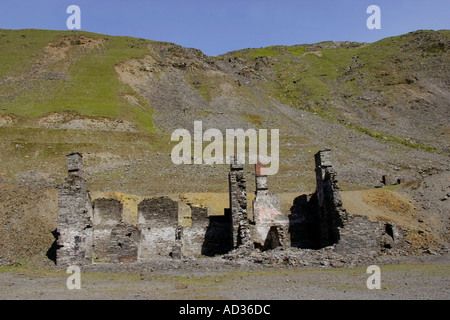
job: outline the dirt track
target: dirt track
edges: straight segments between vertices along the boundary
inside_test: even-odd
[[[247,271],[243,270],[227,271],[211,271],[207,272],[179,270],[165,271],[151,271],[143,273],[84,273],[81,269],[81,289],[67,289],[66,282],[69,276],[64,270],[41,270],[24,267],[1,267],[0,272],[0,299],[129,299],[133,300],[148,299],[200,299],[251,300],[273,300],[348,299],[450,299],[450,260],[448,256],[431,256],[416,258],[406,264],[390,265],[379,265],[381,269],[381,289],[369,290],[365,284],[370,274],[366,273],[366,267],[342,269],[276,269]]]

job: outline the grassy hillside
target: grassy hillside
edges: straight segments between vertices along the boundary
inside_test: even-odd
[[[448,31],[418,31],[405,35],[388,38],[369,44],[349,42],[325,42],[309,45],[300,45],[288,47],[278,46],[256,49],[248,49],[225,54],[226,59],[234,58],[243,61],[265,79],[257,84],[264,89],[266,93],[293,107],[314,113],[380,140],[396,142],[412,148],[421,149],[431,152],[444,151],[436,144],[435,133],[448,136],[448,131],[445,122],[440,117],[448,114],[448,92],[449,72],[447,66],[449,62],[449,44]],[[423,115],[431,108],[435,109],[432,114]],[[422,124],[426,120],[426,129]]]
[[[173,44],[126,37],[116,37],[86,32],[31,30],[0,30],[0,179],[58,183],[65,175],[65,154],[75,151],[83,152],[88,181],[92,189],[121,191],[134,193],[225,192],[227,167],[223,165],[213,166],[174,166],[170,159],[170,151],[175,143],[170,141],[170,133],[177,128],[186,128],[192,132],[194,120],[203,120],[203,129],[252,128],[280,128],[280,172],[269,182],[274,191],[293,192],[313,189],[313,154],[323,148],[331,148],[343,187],[349,189],[371,187],[378,184],[381,175],[388,174],[409,180],[418,178],[424,171],[443,170],[448,164],[450,130],[446,120],[449,116],[449,31],[419,31],[369,44],[350,42],[327,42],[240,50],[216,57],[208,57],[198,50],[185,48]],[[253,168],[248,165],[247,174],[252,174]]]
[[[137,95],[126,85],[120,82],[114,69],[115,65],[127,59],[143,57],[148,52],[147,45],[152,41],[125,37],[112,37],[84,32],[28,30],[0,30],[0,76],[2,83],[0,90],[2,113],[28,117],[37,117],[52,112],[73,111],[85,116],[97,116],[126,119],[136,123],[143,131],[153,131],[152,110],[146,101]],[[124,96],[132,96],[137,103],[132,104],[125,100]]]

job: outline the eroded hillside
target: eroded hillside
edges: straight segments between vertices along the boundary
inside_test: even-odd
[[[64,156],[73,150],[85,154],[87,177],[93,189],[139,193],[154,192],[226,192],[226,169],[222,164],[214,167],[200,165],[176,166],[171,162],[170,153],[174,143],[169,140],[173,129],[184,128],[193,131],[193,121],[203,121],[203,129],[252,128],[280,129],[280,171],[271,181],[274,191],[292,192],[312,189],[313,185],[310,179],[311,155],[320,149],[330,147],[344,188],[370,187],[378,184],[382,174],[410,180],[418,179],[425,172],[437,172],[448,168],[448,67],[448,31],[420,31],[370,44],[328,42],[287,47],[280,46],[231,52],[219,57],[207,57],[198,50],[185,48],[173,44],[123,37],[113,37],[91,33],[30,30],[2,30],[0,36],[0,53],[3,64],[0,70],[0,123],[2,154],[0,178],[15,180],[19,179],[58,183],[64,175]]]

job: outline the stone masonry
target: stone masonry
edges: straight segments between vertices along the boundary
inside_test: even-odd
[[[244,174],[243,166],[234,156],[231,162],[229,176],[229,190],[230,208],[232,217],[233,233],[233,244],[234,248],[250,248],[252,245],[251,241],[249,221],[247,215],[247,204],[246,181]]]
[[[57,252],[57,264],[64,265],[80,265],[85,263],[92,258],[93,229],[92,220],[92,207],[84,177],[82,162],[82,155],[78,153],[72,153],[67,156],[68,176],[59,188],[58,195],[58,205],[57,228],[58,236],[57,243],[59,248]]]
[[[121,202],[115,199],[100,198],[93,201],[93,257],[94,261],[101,261],[105,262],[110,260],[110,243],[112,231],[119,223],[122,220],[123,206]]]
[[[253,217],[254,231],[253,242],[259,247],[264,250],[273,249],[279,246],[288,247],[289,243],[288,231],[289,227],[289,220],[288,216],[282,213],[280,207],[281,207],[279,197],[275,194],[269,193],[268,186],[267,175],[263,175],[261,169],[265,166],[258,162],[255,166],[255,173],[256,187],[255,198],[253,201]]]
[[[56,261],[58,265],[81,265],[96,262],[123,263],[136,261],[149,262],[155,259],[181,259],[228,254],[228,257],[248,257],[253,250],[268,252],[277,248],[290,252],[287,248],[310,249],[332,248],[336,253],[354,256],[364,256],[401,250],[407,245],[402,230],[389,221],[370,222],[365,216],[348,215],[343,207],[336,173],[331,160],[331,151],[327,149],[318,152],[315,156],[316,191],[310,195],[300,195],[294,200],[289,214],[281,212],[280,197],[269,192],[267,176],[262,174],[263,165],[259,163],[255,166],[255,198],[252,204],[253,220],[248,218],[246,179],[244,175],[244,166],[233,159],[228,177],[229,189],[229,208],[224,208],[224,215],[212,215],[207,207],[196,206],[167,196],[147,197],[137,203],[137,220],[124,219],[123,202],[113,198],[97,198],[92,203],[84,177],[81,153],[73,153],[67,156],[68,175],[59,188],[57,227],[58,236]]]
[[[143,200],[138,206],[138,227],[141,232],[141,236],[139,250],[139,259],[142,260],[154,258],[168,257],[172,255],[172,251],[177,237],[178,217],[178,203],[168,197],[157,197]]]
[[[343,220],[345,220],[347,214],[342,205],[339,187],[336,174],[331,161],[331,151],[328,149],[315,153],[315,159],[316,169],[315,167],[317,185],[316,190],[317,206],[320,239],[320,246],[323,247],[336,243],[339,239],[339,228],[343,226]]]
[[[208,209],[194,206],[191,207],[183,203],[178,204],[183,205],[187,207],[190,215],[189,218],[190,224],[183,229],[183,247],[182,251],[183,255],[187,256],[200,257],[203,253],[204,250],[208,250],[207,248],[205,249],[206,234],[208,227],[210,224],[210,220],[208,216]]]

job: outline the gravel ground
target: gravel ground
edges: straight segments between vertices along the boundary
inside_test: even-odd
[[[366,285],[368,277],[367,266],[352,268],[331,268],[327,267],[307,268],[269,268],[236,270],[236,265],[223,265],[212,269],[211,261],[203,265],[198,261],[195,266],[184,266],[180,261],[179,268],[163,269],[164,264],[153,266],[139,272],[122,269],[110,272],[104,267],[81,270],[81,289],[68,289],[66,283],[70,275],[65,270],[47,269],[33,269],[29,267],[1,267],[0,272],[0,299],[90,299],[126,299],[130,300],[159,299],[165,300],[194,299],[245,300],[345,300],[363,299],[365,300],[390,299],[424,300],[429,299],[446,300],[450,298],[450,260],[448,255],[430,255],[426,256],[404,258],[397,264],[378,264],[381,271],[381,288],[369,290]]]

